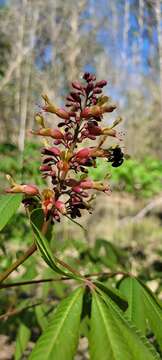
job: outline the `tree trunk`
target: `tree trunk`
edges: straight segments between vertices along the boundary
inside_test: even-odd
[[[162,33],[161,16],[161,0],[156,0],[155,7],[156,16],[157,24],[158,43],[159,51],[159,59],[160,77],[160,96],[161,110],[162,108]]]

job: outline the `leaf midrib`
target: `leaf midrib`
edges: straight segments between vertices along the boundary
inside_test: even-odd
[[[96,302],[96,303],[98,306],[98,308],[101,314],[101,316],[103,320],[103,322],[105,326],[106,332],[108,336],[109,341],[111,348],[114,360],[115,360],[115,355],[113,349],[112,343],[110,339],[112,338],[110,336],[109,338],[109,333],[106,321],[104,320],[106,320],[102,311],[102,308],[98,300],[97,296],[95,296]],[[104,302],[103,304],[105,305]],[[108,308],[107,309],[108,311]]]

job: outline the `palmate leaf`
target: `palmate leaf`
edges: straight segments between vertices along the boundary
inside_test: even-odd
[[[80,320],[82,308],[83,290],[82,288],[77,288],[73,293],[63,300],[61,302],[54,313],[53,317],[50,322],[45,331],[39,339],[36,345],[29,358],[29,360],[41,360],[39,359],[48,360],[72,360],[76,351],[77,346],[79,337]]]
[[[92,302],[91,327],[91,331],[89,340],[90,342],[90,348],[91,360],[96,360],[100,359],[105,360],[145,360],[143,359],[152,360],[159,360],[160,358],[152,346],[148,343],[147,339],[142,336],[141,333],[137,332],[133,325],[126,319],[124,315],[110,298],[103,293],[101,295],[94,292]]]
[[[1,195],[0,198],[0,231],[2,230],[12,217],[16,212],[18,208],[20,205],[22,199],[22,195],[20,194],[8,194],[4,195]]]
[[[135,323],[137,327],[145,333],[147,328],[147,322],[153,332],[162,350],[162,309],[157,301],[155,297],[149,289],[141,282],[137,281],[137,279],[129,277],[125,277],[120,284],[120,291],[124,294],[128,301],[129,306],[127,310],[127,314],[129,318]]]

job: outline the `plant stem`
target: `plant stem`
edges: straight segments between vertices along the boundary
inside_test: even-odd
[[[29,249],[21,256],[5,271],[0,275],[0,283],[2,282],[15,270],[28,258],[35,252],[37,248],[35,243],[33,243]]]
[[[27,259],[37,250],[37,247],[35,243],[33,243],[25,253],[21,256],[5,271],[0,275],[0,283],[1,283],[14,271]],[[42,233],[45,235],[48,229],[48,222],[44,222],[42,228]]]
[[[75,269],[68,264],[63,261],[59,259],[55,256],[56,263],[57,261],[61,266],[65,268],[71,272],[76,276],[83,277],[81,278],[85,277],[83,276]]]
[[[19,286],[30,285],[42,283],[51,282],[61,281],[70,280],[74,280],[68,277],[57,277],[59,278],[54,278],[40,279],[27,281],[11,283],[3,284],[0,285],[0,289],[12,287]]]
[[[19,286],[38,284],[40,283],[53,282],[59,281],[74,280],[72,279],[73,278],[61,276],[63,277],[54,278],[50,278],[33,280],[20,282],[10,283],[0,285],[0,289],[12,287]],[[134,277],[134,275],[129,273],[120,271],[119,272],[115,271],[117,272],[104,272],[92,273],[84,275],[85,280],[87,278],[102,276],[108,277],[107,278],[116,276],[117,275],[121,275],[125,276]]]

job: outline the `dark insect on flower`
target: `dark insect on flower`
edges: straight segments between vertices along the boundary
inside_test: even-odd
[[[108,162],[111,162],[113,167],[117,167],[121,166],[124,160],[124,155],[120,147],[117,145],[116,147],[112,147],[109,149],[110,155],[108,159]]]

